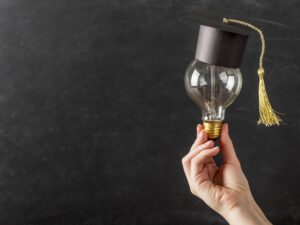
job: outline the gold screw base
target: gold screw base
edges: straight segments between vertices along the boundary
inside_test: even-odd
[[[203,125],[206,132],[207,132],[209,140],[210,139],[217,139],[220,135],[221,131],[222,123],[221,121],[203,121]]]

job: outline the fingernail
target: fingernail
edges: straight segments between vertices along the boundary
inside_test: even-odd
[[[210,144],[214,141],[210,140],[205,143]]]
[[[213,156],[216,156],[219,152],[220,150],[218,146],[214,147],[212,150],[214,151]]]
[[[205,130],[201,130],[200,133],[201,135],[205,135]]]
[[[200,126],[199,124],[196,126],[196,130],[198,134],[200,130]]]

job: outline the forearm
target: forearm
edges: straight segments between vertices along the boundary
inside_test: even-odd
[[[227,215],[226,214],[225,218],[230,225],[241,225],[239,224],[248,225],[271,225],[270,221],[266,218],[264,214],[254,200],[253,199],[250,203],[242,207],[239,207],[233,210]]]

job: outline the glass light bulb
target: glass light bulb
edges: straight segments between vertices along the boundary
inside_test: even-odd
[[[203,124],[209,135],[209,138],[214,139],[218,137],[221,129],[221,124],[225,117],[225,112],[228,106],[232,104],[240,92],[242,85],[242,77],[239,68],[230,68],[207,64],[196,59],[194,59],[187,68],[185,75],[185,87],[188,94],[197,105],[201,108]]]

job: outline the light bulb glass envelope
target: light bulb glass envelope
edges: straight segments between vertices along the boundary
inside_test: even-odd
[[[227,107],[233,103],[239,94],[242,86],[242,76],[239,68],[230,68],[207,64],[196,59],[190,63],[190,64],[186,70],[184,81],[186,90],[191,99],[202,109],[202,118],[205,129],[208,133],[209,139],[217,139],[220,133],[222,122],[224,120]]]

